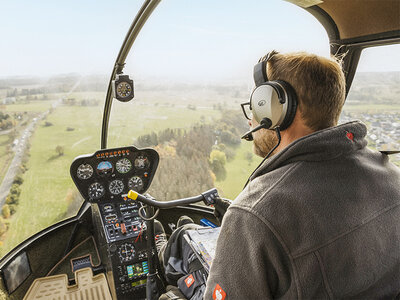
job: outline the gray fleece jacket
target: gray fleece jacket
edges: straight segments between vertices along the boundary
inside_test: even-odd
[[[316,132],[294,142],[276,155],[265,161],[253,174],[250,182],[229,208],[224,218],[215,256],[207,283],[205,299],[267,299],[271,298],[294,299],[317,299],[348,298],[371,299],[393,298],[400,293],[400,170],[390,163],[387,156],[366,148],[366,126],[359,121],[346,124]]]

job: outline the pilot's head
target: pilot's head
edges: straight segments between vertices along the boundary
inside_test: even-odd
[[[269,81],[273,81],[280,80],[289,83],[293,88],[297,97],[297,108],[293,120],[287,128],[282,131],[282,141],[292,142],[301,137],[322,129],[337,125],[338,121],[345,98],[345,78],[340,63],[334,58],[327,58],[304,52],[288,53],[286,54],[274,52],[274,54],[268,58],[266,65],[266,73]],[[253,133],[254,143],[254,152],[260,156],[265,157],[270,150],[277,144],[277,138],[275,133],[271,130],[263,129]],[[259,125],[253,114],[252,120],[248,123],[253,128]],[[276,150],[278,151],[284,147],[281,147]],[[283,143],[283,146],[288,146]]]

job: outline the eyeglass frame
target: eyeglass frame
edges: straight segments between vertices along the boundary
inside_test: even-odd
[[[245,107],[247,105],[249,105],[249,110],[251,111],[252,109],[250,101],[248,102],[242,103],[240,104],[244,115],[247,120],[252,120],[252,118],[249,118],[246,112]]]

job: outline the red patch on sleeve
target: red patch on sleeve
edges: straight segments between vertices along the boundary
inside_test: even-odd
[[[184,280],[188,288],[195,282],[195,280],[192,274],[189,276]]]
[[[217,284],[214,289],[213,294],[213,299],[216,300],[224,300],[226,296],[226,292],[221,288],[219,284]]]
[[[346,135],[348,139],[354,142],[354,137],[353,133],[349,132],[347,132]]]

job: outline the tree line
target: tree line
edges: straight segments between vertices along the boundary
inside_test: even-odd
[[[160,200],[168,200],[191,196],[202,192],[213,187],[216,180],[224,180],[227,176],[225,166],[226,162],[235,157],[235,149],[240,143],[240,137],[241,133],[247,130],[247,126],[239,112],[233,111],[223,111],[221,115],[225,116],[211,124],[198,123],[187,129],[179,128],[169,128],[157,132],[153,132],[140,136],[134,141],[134,145],[139,148],[154,147],[160,155],[160,163],[150,191],[150,194]]]
[[[10,115],[2,112],[0,110],[0,130],[4,130],[12,128],[16,123]]]

